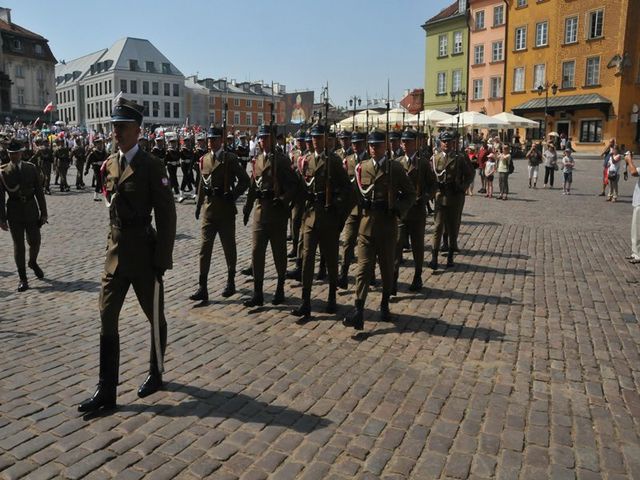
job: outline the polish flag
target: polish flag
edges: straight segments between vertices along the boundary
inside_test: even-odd
[[[49,102],[44,109],[43,112],[46,113],[52,112],[55,108],[53,102]]]

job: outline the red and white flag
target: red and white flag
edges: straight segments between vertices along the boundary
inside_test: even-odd
[[[46,113],[52,112],[55,108],[53,102],[49,102],[44,109],[43,112]]]

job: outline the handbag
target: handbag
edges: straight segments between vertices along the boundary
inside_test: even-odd
[[[553,167],[554,171],[558,171],[559,169],[559,167],[557,163],[553,165]]]
[[[617,180],[618,174],[614,172],[610,171],[608,173],[608,180],[613,181]]]

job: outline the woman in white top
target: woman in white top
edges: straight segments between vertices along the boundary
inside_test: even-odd
[[[552,143],[549,143],[546,150],[543,153],[545,168],[544,188],[547,188],[547,184],[553,189],[554,179],[554,172],[558,169],[557,163],[558,159],[555,147]]]
[[[613,148],[612,154],[608,162],[608,179],[609,193],[606,201],[616,202],[618,195],[618,187],[620,174],[619,173],[622,158],[620,154],[617,146]]]

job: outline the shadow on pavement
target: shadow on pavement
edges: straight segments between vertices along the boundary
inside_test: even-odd
[[[282,426],[303,433],[308,433],[329,426],[332,422],[317,415],[307,414],[284,406],[272,405],[240,393],[225,391],[213,391],[176,382],[166,382],[164,391],[168,392],[185,393],[194,398],[182,402],[176,405],[166,404],[156,404],[148,405],[138,404],[122,405],[118,407],[118,411],[140,412],[150,412],[160,416],[177,417],[197,416],[198,418],[213,417],[233,418],[242,421],[263,423],[269,425]]]
[[[520,275],[533,275],[532,270],[517,268],[508,268],[488,266],[485,265],[456,262],[454,267],[449,271],[468,271],[477,272],[488,273]]]
[[[504,252],[492,251],[486,250],[469,249],[465,249],[460,254],[471,257],[476,256],[485,256],[483,255],[492,256],[503,258],[511,258],[527,260],[530,259],[530,256],[525,254]]]
[[[68,292],[79,291],[92,292],[99,291],[100,283],[92,280],[76,280],[68,282],[45,278],[39,281],[48,285],[32,287],[35,290],[43,292],[50,291],[63,291]]]
[[[434,336],[449,337],[457,339],[472,339],[481,340],[486,342],[493,341],[502,341],[504,333],[490,328],[480,327],[469,327],[462,325],[450,324],[444,320],[438,319],[393,314],[393,325],[389,327],[357,333],[351,337],[357,341],[363,341],[376,336],[392,333],[416,333],[423,332]]]

